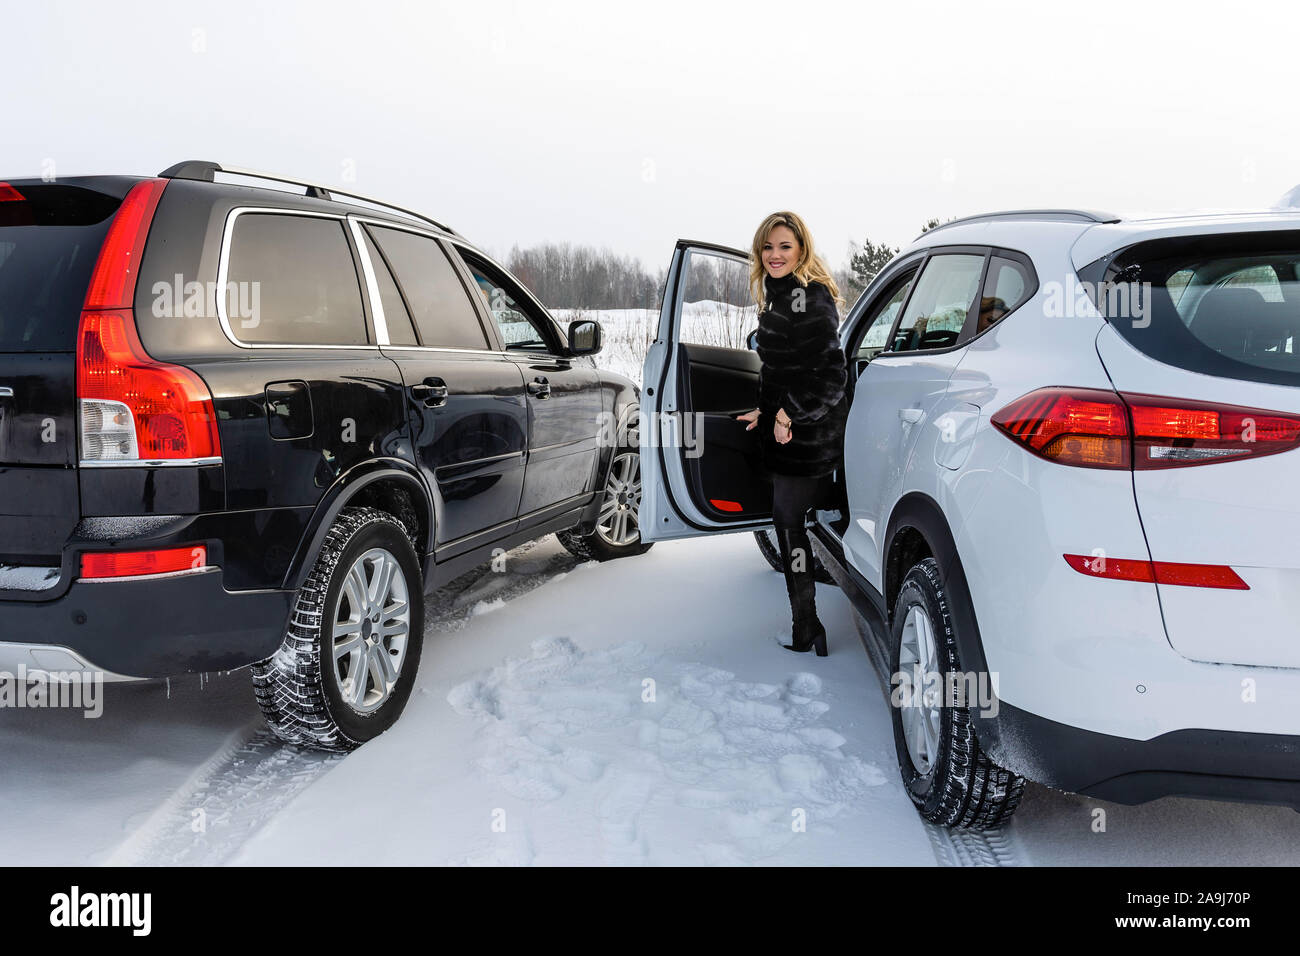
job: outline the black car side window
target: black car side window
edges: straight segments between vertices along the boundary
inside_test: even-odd
[[[343,222],[338,219],[287,214],[243,213],[235,220],[229,251],[225,308],[230,332],[241,342],[252,344],[367,345],[368,338],[361,296],[361,286]]]
[[[370,226],[370,232],[397,280],[402,296],[417,326],[422,344],[434,347],[485,350],[491,347],[468,294],[457,272],[438,241],[431,237],[394,228]]]
[[[512,282],[486,262],[470,253],[460,249],[461,256],[472,277],[487,310],[496,324],[506,348],[546,352],[553,348],[546,331],[549,321],[537,315],[531,305],[520,301],[522,295]]]
[[[364,241],[377,284],[386,324],[389,344],[397,346],[417,346],[419,342],[409,310],[393,276],[391,268],[369,234],[364,232]]]

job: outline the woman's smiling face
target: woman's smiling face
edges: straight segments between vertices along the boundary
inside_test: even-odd
[[[782,224],[772,228],[763,244],[762,253],[762,263],[768,275],[774,278],[781,278],[792,272],[799,260],[801,252],[800,245],[792,229]]]

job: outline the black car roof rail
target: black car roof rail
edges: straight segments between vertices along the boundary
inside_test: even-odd
[[[1114,223],[1122,221],[1122,217],[1112,214],[1098,211],[1067,209],[1023,209],[1020,210],[1001,211],[958,218],[941,224],[921,234],[927,235],[948,227],[985,221],[1008,220]]]
[[[214,162],[195,160],[189,160],[174,165],[157,174],[162,178],[183,179],[207,182],[214,182],[216,173],[266,180],[305,187],[307,197],[328,200],[333,200],[340,196],[366,203],[407,216],[431,225],[450,235],[459,236],[457,232],[449,226],[421,213],[382,200],[341,189],[295,178],[238,167],[224,166]]]

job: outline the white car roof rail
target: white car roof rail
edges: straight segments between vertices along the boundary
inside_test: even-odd
[[[334,187],[295,178],[238,167],[221,165],[211,161],[189,160],[174,165],[157,174],[162,178],[182,179],[215,183],[215,174],[220,173],[305,187],[307,197],[333,201],[338,197],[356,200],[413,218],[454,236],[460,235],[454,229],[426,215],[382,200]]]
[[[974,215],[955,219],[938,225],[919,235],[929,235],[944,228],[986,221],[1014,220],[1107,223],[1114,223],[1122,221],[1122,217],[1113,214],[1097,211],[1066,209],[1022,209]]]

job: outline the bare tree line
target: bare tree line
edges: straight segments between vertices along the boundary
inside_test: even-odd
[[[513,246],[506,260],[506,267],[530,288],[548,307],[574,309],[658,309],[665,278],[665,269],[651,274],[636,258],[618,255],[611,250],[582,245],[548,243],[526,249]]]
[[[525,249],[514,246],[505,261],[506,266],[550,308],[584,310],[642,309],[659,310],[666,279],[666,270],[649,271],[634,257],[619,255],[609,249],[569,243],[547,243]],[[687,276],[685,295],[686,302],[714,301],[740,307],[751,305],[747,268],[733,261],[703,254],[693,254]],[[843,263],[832,271],[848,306],[899,250],[884,243],[874,243],[868,239],[850,245]],[[921,230],[925,232],[939,224],[939,219],[930,219]]]
[[[514,246],[504,261],[507,268],[522,281],[550,308],[582,310],[620,309],[659,309],[666,280],[666,270],[649,271],[635,257],[621,256],[609,249],[566,243],[547,243],[525,249]],[[747,267],[729,260],[703,254],[692,256],[687,276],[685,302],[716,301],[743,307],[751,304]]]

